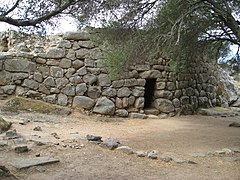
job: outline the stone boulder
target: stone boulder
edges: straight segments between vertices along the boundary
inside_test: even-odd
[[[168,113],[173,112],[175,109],[171,101],[166,99],[160,98],[158,100],[157,98],[154,102],[155,108],[161,111],[161,112]]]
[[[8,131],[11,126],[11,123],[6,121],[1,117],[0,118],[0,134],[4,132]]]
[[[219,72],[219,80],[218,95],[223,95],[228,101],[229,105],[230,105],[237,101],[239,97],[238,90],[237,86],[232,77],[230,77],[229,73],[226,71],[222,69],[220,69]]]
[[[115,111],[115,105],[112,101],[105,97],[101,97],[103,98],[99,98],[93,110],[93,112],[105,115],[113,115]]]
[[[75,96],[73,100],[73,107],[79,108],[83,108],[89,110],[94,106],[95,102],[94,100],[88,97],[84,96]]]

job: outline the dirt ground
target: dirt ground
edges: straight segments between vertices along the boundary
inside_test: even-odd
[[[5,119],[14,122],[11,129],[16,129],[22,136],[28,140],[29,152],[18,154],[8,147],[0,150],[0,165],[4,165],[20,180],[48,180],[109,179],[117,179],[122,180],[134,179],[143,180],[164,179],[189,179],[200,180],[209,179],[235,180],[240,179],[240,161],[228,161],[224,158],[228,156],[240,157],[240,152],[233,155],[211,155],[211,153],[224,148],[240,147],[240,128],[232,127],[228,127],[229,123],[234,122],[240,122],[240,117],[229,117],[189,116],[184,116],[162,119],[132,119],[112,118],[93,116],[86,116],[79,113],[75,113],[69,116],[61,116],[31,113],[20,113],[18,114],[6,114],[2,116]],[[122,145],[130,146],[134,151],[141,150],[147,151],[154,150],[159,150],[158,157],[162,155],[168,153],[175,159],[187,159],[195,162],[198,164],[179,164],[174,161],[164,162],[159,159],[153,160],[146,157],[141,158],[136,156],[136,154],[128,155],[123,153],[102,148],[95,144],[87,142],[86,137],[87,134],[101,135],[104,138],[111,136],[118,139]],[[57,158],[61,161],[59,163],[19,170],[11,166],[11,161],[18,158],[23,158],[34,157],[38,154]],[[51,144],[38,146],[32,142],[39,139],[51,142]],[[43,131],[32,131],[35,126],[40,126]],[[84,146],[77,149],[70,147],[77,144]],[[60,139],[55,138],[50,134],[56,132]],[[23,126],[21,122],[27,122]],[[196,153],[201,155],[196,157]]]

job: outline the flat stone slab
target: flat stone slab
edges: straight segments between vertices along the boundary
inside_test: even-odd
[[[23,159],[17,159],[11,162],[12,166],[13,166],[18,169],[28,168],[34,166],[43,165],[55,163],[60,161],[59,160],[54,158],[48,157],[35,157],[37,158]]]

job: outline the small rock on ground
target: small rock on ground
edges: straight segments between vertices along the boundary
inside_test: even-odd
[[[236,122],[231,122],[233,123],[229,124],[229,127],[240,127],[240,123]]]
[[[117,148],[116,149],[116,150],[127,154],[133,154],[133,152],[132,148],[131,148],[127,146],[121,146]]]
[[[100,146],[111,150],[116,149],[120,143],[119,140],[112,137],[109,137],[106,139],[101,143],[100,142]]]
[[[135,152],[138,157],[147,157],[148,153],[145,151],[137,151]]]
[[[101,141],[102,137],[101,136],[89,135],[86,136],[86,137],[88,141],[97,141],[101,142],[102,140]]]
[[[225,160],[231,162],[235,162],[240,161],[240,157],[224,157]]]
[[[36,126],[33,130],[34,131],[42,131],[42,128],[40,126]]]
[[[153,150],[149,152],[147,156],[151,159],[157,159],[158,157],[157,158],[158,154],[158,151],[157,150]]]
[[[33,166],[44,165],[48,164],[53,163],[59,162],[59,160],[55,158],[47,157],[34,157],[36,158],[24,159],[17,159],[11,162],[12,166],[13,166],[18,169],[28,168]]]
[[[169,162],[173,160],[171,156],[167,155],[162,155],[160,158],[160,160],[165,162]]]

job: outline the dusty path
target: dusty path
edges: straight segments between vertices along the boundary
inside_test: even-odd
[[[76,113],[67,117],[29,113],[22,113],[17,115],[5,115],[4,118],[14,122],[13,127],[28,140],[34,140],[40,139],[52,142],[59,142],[59,145],[52,145],[36,146],[33,142],[29,141],[30,152],[21,154],[17,154],[11,150],[7,149],[0,151],[0,162],[5,164],[19,179],[36,180],[60,179],[65,180],[74,179],[236,179],[240,179],[240,161],[228,161],[224,158],[231,155],[220,155],[214,156],[208,155],[209,152],[237,146],[240,147],[240,128],[227,127],[232,121],[240,122],[240,117],[229,117],[225,118],[217,117],[195,116],[186,116],[163,119],[148,119],[144,120],[132,119],[109,118],[93,116],[86,116]],[[198,164],[178,164],[172,161],[168,163],[157,160],[152,160],[148,158],[140,158],[135,155],[128,155],[118,152],[104,149],[94,144],[88,143],[84,137],[88,134],[93,134],[102,136],[104,138],[111,136],[119,139],[121,144],[129,146],[135,150],[140,150],[149,151],[155,149],[159,151],[159,156],[165,153],[171,154],[174,158],[189,159]],[[31,168],[19,171],[10,166],[10,162],[14,159],[21,157],[33,157],[38,153],[42,156],[50,156],[60,158],[60,163],[38,167]],[[73,145],[76,144],[84,144],[84,148],[76,149],[62,146],[64,145]],[[50,133],[57,132],[60,139],[55,139]],[[32,131],[35,126],[40,126],[43,131]],[[26,120],[31,121],[23,125],[18,123]],[[240,157],[240,153],[235,153],[233,157]],[[200,154],[200,157],[195,157],[196,152]]]

